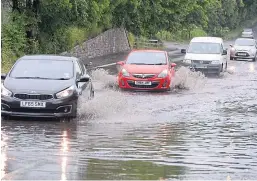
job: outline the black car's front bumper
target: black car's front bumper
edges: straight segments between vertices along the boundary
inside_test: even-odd
[[[45,108],[24,108],[20,106],[20,102],[23,101],[28,101],[26,100],[22,100],[11,97],[3,97],[2,95],[1,102],[1,115],[4,116],[25,117],[47,117],[52,118],[69,117],[73,116],[74,109],[77,109],[76,103],[77,99],[73,97],[74,98],[71,97],[67,99],[53,99],[43,101],[47,103]],[[27,100],[30,101],[37,101],[35,100]]]
[[[213,74],[213,73],[215,74],[220,72],[222,68],[222,65],[218,64],[191,64],[189,67],[190,69],[194,71],[198,71],[209,74]]]

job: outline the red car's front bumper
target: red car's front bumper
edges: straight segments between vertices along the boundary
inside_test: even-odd
[[[121,76],[119,77],[118,78],[118,83],[120,88],[123,89],[141,90],[168,90],[170,89],[171,79],[170,77],[160,78],[142,79],[140,79],[132,77],[125,77]],[[138,85],[137,86],[136,81],[144,81],[151,82],[151,85]]]

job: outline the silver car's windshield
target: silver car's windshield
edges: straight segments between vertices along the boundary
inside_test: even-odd
[[[255,40],[251,39],[247,39],[243,38],[242,39],[238,39],[235,41],[235,45],[238,46],[255,46]]]
[[[189,53],[198,54],[220,54],[221,52],[221,45],[218,43],[201,42],[194,42],[190,43],[190,44],[189,48],[187,52]]]

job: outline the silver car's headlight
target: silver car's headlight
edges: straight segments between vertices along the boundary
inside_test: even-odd
[[[127,70],[123,68],[121,72],[124,77],[129,77],[130,76]]]
[[[1,94],[2,96],[11,97],[12,96],[12,92],[6,88],[5,88],[3,84],[1,84]]]
[[[70,97],[74,92],[75,91],[75,87],[73,86],[70,87],[64,90],[57,93],[56,96],[58,99]]]
[[[210,63],[215,64],[220,64],[220,61],[218,60],[214,60]]]
[[[250,49],[249,52],[251,55],[255,55],[256,51],[252,49]]]
[[[189,59],[184,59],[183,62],[187,64],[191,64],[192,61]]]
[[[168,70],[166,69],[162,71],[158,76],[158,78],[165,78],[168,74]]]

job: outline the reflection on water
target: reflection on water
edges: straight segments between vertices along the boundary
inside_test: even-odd
[[[1,175],[0,175],[2,179],[6,174],[7,158],[6,149],[7,145],[6,140],[7,140],[7,136],[4,134],[2,134],[1,139],[2,137],[1,144],[1,160],[0,164],[1,162],[0,166],[1,170]]]
[[[61,145],[62,145],[61,149],[62,153],[61,156],[62,154],[62,162],[61,166],[62,170],[61,179],[62,181],[66,181],[67,179],[66,175],[67,159],[66,154],[67,156],[68,148],[68,141],[67,137],[68,135],[66,130],[64,130],[62,136],[62,141]]]
[[[254,63],[250,63],[249,66],[249,72],[253,73],[254,71],[255,73],[255,64]]]

